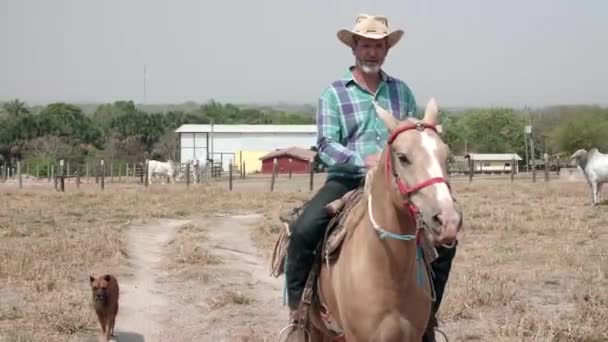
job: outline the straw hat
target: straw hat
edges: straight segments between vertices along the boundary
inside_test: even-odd
[[[388,42],[389,48],[393,46],[402,38],[404,31],[400,29],[391,32],[388,27],[388,19],[383,16],[379,16],[364,14],[360,14],[357,18],[356,23],[353,29],[354,30],[342,29],[337,32],[338,39],[349,47],[353,47],[355,35],[372,39],[380,39],[388,37]]]

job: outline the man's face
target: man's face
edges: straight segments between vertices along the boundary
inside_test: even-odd
[[[388,44],[386,39],[372,39],[361,37],[359,37],[353,49],[353,53],[355,56],[357,65],[358,65],[364,73],[375,73],[379,72],[382,65],[383,64],[388,51]]]

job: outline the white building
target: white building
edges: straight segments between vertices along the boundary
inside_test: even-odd
[[[238,166],[246,159],[249,163],[248,170],[254,170],[259,162],[258,157],[277,149],[286,148],[294,146],[308,149],[316,145],[317,125],[220,125],[198,124],[185,124],[176,129],[179,136],[179,162],[184,163],[191,161],[198,161],[203,166],[210,158],[215,162],[221,162],[226,170],[231,160]]]

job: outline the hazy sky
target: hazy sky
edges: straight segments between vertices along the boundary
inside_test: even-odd
[[[608,0],[394,0],[372,1],[350,0],[166,1],[0,0],[0,101],[19,97],[30,105],[59,101],[82,102],[108,102],[123,99],[143,102],[143,68],[147,66],[147,103],[171,103],[189,101],[280,102],[314,103],[325,86],[341,75],[353,61],[352,52],[337,40],[336,31],[342,27],[352,28],[357,13],[383,14],[388,16],[391,28],[404,28],[404,39],[389,54],[385,66],[387,72],[406,81],[421,104],[434,95],[443,106],[582,104],[608,104]]]

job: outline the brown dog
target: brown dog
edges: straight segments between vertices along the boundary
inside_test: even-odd
[[[118,312],[119,287],[116,278],[111,275],[107,274],[96,278],[90,275],[90,280],[92,292],[93,305],[101,326],[101,330],[99,336],[100,341],[108,341],[110,336],[114,336],[114,331],[115,319]]]

